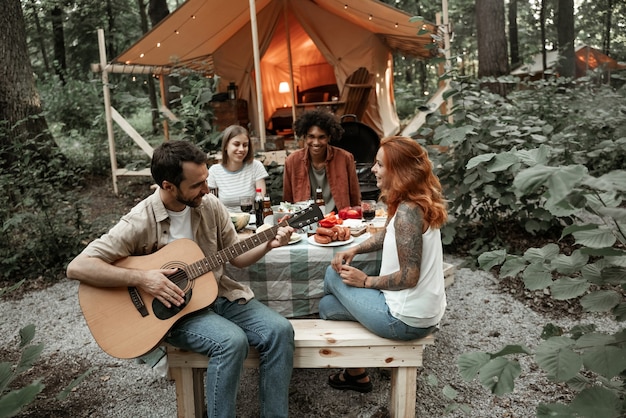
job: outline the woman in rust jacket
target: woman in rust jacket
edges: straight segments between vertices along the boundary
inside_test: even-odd
[[[327,213],[333,210],[341,209],[348,206],[360,206],[360,192],[354,157],[348,151],[329,145],[330,140],[339,140],[343,133],[343,128],[334,115],[325,111],[315,110],[304,113],[294,124],[296,136],[305,140],[305,147],[292,153],[285,161],[283,183],[283,201],[294,203],[314,199],[316,189],[321,187]]]

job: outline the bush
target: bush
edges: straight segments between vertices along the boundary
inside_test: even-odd
[[[622,95],[604,86],[592,89],[584,84],[572,89],[566,81],[557,80],[534,83],[504,98],[461,85],[451,93],[458,96],[454,112],[456,122],[449,124],[436,117],[430,130],[423,130],[422,135],[433,137],[436,143],[449,147],[449,152],[434,157],[445,189],[452,198],[450,207],[453,219],[446,228],[446,243],[451,244],[460,239],[474,240],[472,253],[477,255],[480,267],[488,271],[498,265],[500,277],[520,278],[529,290],[541,290],[560,300],[578,299],[585,311],[611,313],[618,322],[626,320],[626,172],[623,168],[626,151],[626,114]],[[467,380],[478,378],[483,385],[498,395],[513,391],[515,379],[522,374],[516,356],[531,355],[552,381],[565,382],[578,393],[569,405],[559,403],[539,405],[536,415],[569,417],[584,416],[618,417],[626,415],[626,329],[610,334],[598,332],[593,324],[579,325],[568,331],[547,323],[542,332],[543,342],[533,351],[521,345],[508,345],[495,353],[476,352],[460,355],[458,363],[462,377]],[[500,227],[512,224],[521,225],[527,233],[550,238],[549,232],[557,231],[556,240],[571,239],[572,245],[547,244],[539,248],[527,248],[522,255],[515,255],[507,246],[507,230]]]
[[[533,83],[509,94],[507,98],[478,90],[477,85],[460,84],[448,94],[456,96],[453,111],[454,123],[447,123],[448,114],[429,118],[429,125],[419,133],[425,138],[431,138],[435,144],[449,148],[450,152],[432,156],[450,203],[451,221],[443,230],[445,244],[452,247],[462,242],[470,242],[469,252],[474,255],[498,247],[507,248],[511,225],[516,225],[531,235],[544,234],[559,228],[561,223],[542,204],[542,191],[533,189],[517,196],[510,185],[521,168],[538,164],[549,166],[569,165],[584,167],[591,174],[600,175],[624,166],[626,139],[626,115],[623,95],[604,86],[594,89],[568,87],[567,83],[558,80]]]
[[[88,232],[89,228],[84,228],[78,192],[81,170],[72,168],[67,159],[57,148],[49,149],[47,144],[41,144],[35,139],[14,138],[6,143],[0,156],[0,164],[3,168],[0,178],[0,217],[4,239],[0,243],[0,262],[5,278],[15,281],[40,277],[55,278],[63,274],[66,263],[79,251],[81,239],[80,233],[83,228]]]

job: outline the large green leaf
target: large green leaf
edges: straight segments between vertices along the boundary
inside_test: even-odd
[[[531,263],[544,262],[553,260],[560,252],[558,244],[550,243],[541,248],[531,248],[525,251],[524,256],[525,260]]]
[[[557,300],[566,300],[580,296],[586,292],[590,285],[586,280],[582,279],[565,277],[554,281],[552,285],[550,286],[552,297]]]
[[[601,347],[612,344],[616,344],[617,342],[615,337],[611,335],[597,332],[588,332],[577,339],[575,344],[576,348],[585,349],[596,347]]]
[[[528,348],[522,345],[508,345],[496,353],[492,353],[491,356],[493,358],[509,355],[514,354],[532,354]]]
[[[617,394],[605,388],[597,386],[593,386],[585,389],[578,394],[570,404],[573,410],[581,417],[594,418],[598,417],[607,418],[614,418],[623,417],[621,402]]]
[[[23,348],[32,341],[35,335],[36,328],[34,324],[30,324],[20,329],[19,333],[20,337],[20,348]]]
[[[506,250],[498,250],[482,253],[478,258],[478,262],[481,269],[488,271],[493,267],[497,265],[501,264],[505,261],[506,257]]]
[[[512,153],[506,152],[508,153],[503,153],[496,155],[495,159],[488,166],[488,172],[498,172],[506,170],[513,165],[519,162],[518,158]]]
[[[585,185],[592,189],[606,191],[626,191],[626,171],[622,170],[614,170],[606,174],[605,174],[598,178],[590,177],[585,178]]]
[[[538,365],[547,372],[550,378],[556,381],[567,381],[575,377],[582,367],[582,358],[570,348],[574,345],[574,341],[566,337],[552,337],[539,345],[536,351],[535,358]]]
[[[491,390],[491,392],[497,395],[501,395],[512,392],[514,388],[514,381],[521,373],[521,368],[518,362],[514,360],[509,360],[504,357],[499,357],[492,360],[480,369],[479,374],[479,379],[483,385]]]
[[[608,267],[601,270],[603,271],[601,273],[603,283],[611,284],[616,285],[622,285],[626,284],[626,267]]]
[[[614,219],[619,222],[626,222],[626,208],[617,207],[617,208],[602,207],[598,209],[598,212],[603,215]]]
[[[489,362],[491,358],[489,354],[481,352],[474,352],[470,353],[465,353],[461,354],[458,358],[457,363],[461,377],[466,381],[470,381],[475,378],[480,369]]]
[[[0,416],[8,418],[16,415],[22,409],[33,401],[34,401],[37,395],[42,391],[45,386],[39,382],[35,382],[18,390],[12,391],[0,398]]]
[[[491,161],[496,155],[495,153],[485,153],[487,154],[482,154],[478,156],[471,158],[466,165],[466,169],[469,170],[483,163]]]
[[[580,303],[585,310],[589,312],[607,312],[609,311],[619,304],[622,299],[621,295],[614,291],[610,290],[600,290],[589,294],[580,299]]]
[[[525,260],[521,257],[517,256],[509,256],[504,263],[501,268],[499,273],[501,277],[515,277],[522,271],[526,268],[527,264]]]
[[[540,263],[534,263],[529,265],[526,269],[523,274],[523,280],[526,287],[530,290],[538,290],[546,288],[552,284],[552,275],[548,268],[544,265]]]
[[[558,272],[562,274],[571,274],[575,272],[580,271],[587,263],[590,258],[579,250],[575,250],[570,257],[563,254],[559,254],[553,259],[551,263],[551,267]]]
[[[576,240],[576,244],[593,248],[599,249],[613,246],[616,241],[616,237],[613,235],[612,231],[605,227],[600,227],[596,229],[574,232],[573,235]]]
[[[571,191],[574,187],[578,185],[587,174],[587,168],[581,165],[573,165],[569,166],[561,166],[548,178],[547,183],[549,190],[551,199],[556,202],[563,200]]]
[[[12,367],[11,363],[7,362],[2,362],[0,365],[0,394],[3,393],[6,388],[10,383],[13,380],[14,376],[12,372]]]
[[[611,379],[619,374],[626,369],[626,348],[620,348],[613,346],[601,346],[593,349],[585,350],[582,356],[583,358],[583,363],[586,368],[607,378],[607,379]]]
[[[548,163],[548,159],[550,152],[550,148],[543,144],[538,148],[528,150],[524,150],[516,151],[516,154],[520,161],[524,163],[528,166],[534,166],[540,164],[544,164]]]
[[[28,346],[23,349],[21,357],[16,369],[15,374],[18,374],[32,367],[32,366],[39,358],[42,351],[43,351],[44,345],[43,343],[36,345]]]
[[[536,165],[519,172],[512,183],[516,190],[516,194],[520,195],[529,194],[533,192],[545,184],[547,180],[558,168],[550,167],[543,165]]]

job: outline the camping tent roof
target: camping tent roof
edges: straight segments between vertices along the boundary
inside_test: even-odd
[[[579,77],[585,75],[587,70],[593,70],[597,68],[602,67],[608,70],[619,70],[626,69],[626,65],[620,63],[595,48],[584,45],[579,45],[575,50],[576,76]],[[511,75],[522,76],[532,76],[543,73],[542,53],[534,55],[532,62],[517,68],[511,72]],[[559,52],[555,50],[551,51],[547,51],[546,58],[546,64],[548,69],[554,69],[559,58]]]
[[[399,127],[393,94],[393,68],[392,51],[401,51],[405,54],[423,58],[432,57],[440,51],[436,43],[437,27],[431,23],[410,21],[411,16],[376,0],[256,0],[255,19],[259,54],[262,58],[257,72],[249,0],[188,0],[132,46],[112,61],[107,71],[128,73],[145,72],[153,68],[166,73],[174,67],[198,71],[208,75],[218,73],[222,91],[230,81],[238,85],[238,97],[247,101],[250,116],[256,132],[262,131],[275,109],[286,106],[286,101],[279,94],[277,85],[290,79],[292,92],[324,84],[335,83],[341,92],[346,78],[359,68],[364,67],[374,77],[372,93],[361,121],[369,125],[378,133],[386,136],[396,133]],[[315,84],[319,80],[305,80],[306,76],[330,73],[330,81]],[[256,75],[261,75],[260,86],[256,86]]]
[[[227,1],[207,0],[188,0],[163,20],[142,38],[116,58],[112,62],[142,66],[169,66],[190,68],[211,74],[215,71],[213,60],[213,55],[218,48],[250,22],[249,0],[231,0]],[[437,30],[433,24],[424,22],[423,26],[427,33],[418,35],[420,28],[418,23],[409,22],[410,15],[376,0],[294,0],[298,2],[309,2],[378,36],[390,49],[399,51],[406,55],[424,58],[432,57],[436,50],[428,46],[434,43],[432,35]],[[286,2],[286,0],[256,0],[257,15],[270,4],[277,1]],[[331,26],[324,30],[333,30]]]

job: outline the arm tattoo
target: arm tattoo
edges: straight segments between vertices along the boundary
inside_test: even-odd
[[[365,241],[358,245],[357,250],[357,254],[366,253],[381,250],[383,245],[385,234],[385,229],[376,233],[369,238]]]
[[[399,264],[400,270],[384,276],[370,277],[370,287],[389,290],[400,290],[410,288],[416,286],[419,280],[422,255],[422,236],[423,220],[422,213],[418,206],[406,203],[402,203],[397,209],[394,227],[396,236],[396,243],[398,254]]]

